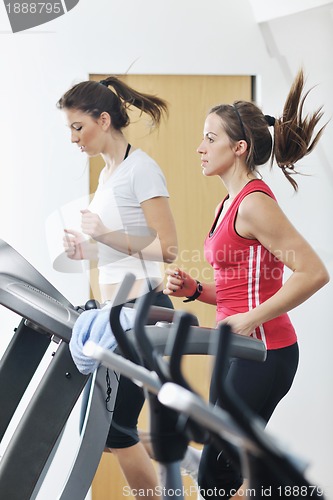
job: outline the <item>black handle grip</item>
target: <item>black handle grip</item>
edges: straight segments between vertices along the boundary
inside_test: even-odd
[[[190,333],[190,327],[197,324],[197,318],[188,312],[183,312],[176,315],[174,329],[170,332],[170,336],[168,340],[168,347],[171,352],[169,363],[170,374],[172,381],[193,392],[194,392],[184,377],[181,368],[181,361],[185,351],[185,347]]]
[[[149,311],[150,307],[153,302],[155,294],[153,285],[151,290],[137,299],[135,308],[136,312],[134,327],[134,331],[138,346],[138,347],[147,367],[151,370],[153,370],[156,368],[153,353],[154,349],[147,335],[145,330],[145,326]]]
[[[246,406],[244,409],[242,402],[232,388],[226,384],[226,379],[229,367],[230,355],[231,351],[232,333],[231,327],[227,323],[223,323],[218,326],[218,335],[215,360],[212,375],[212,387],[215,389],[215,393],[212,397],[214,401],[223,400],[223,407],[234,417],[238,420],[239,417],[243,419],[244,413],[248,414]]]
[[[102,308],[100,306],[100,304],[97,300],[93,299],[90,299],[85,303],[84,310],[98,309]]]
[[[135,281],[135,276],[131,273],[127,273],[119,287],[114,297],[110,313],[110,323],[111,329],[117,341],[119,347],[124,357],[138,364],[142,364],[136,349],[130,342],[123,329],[120,322],[120,314],[129,293]]]

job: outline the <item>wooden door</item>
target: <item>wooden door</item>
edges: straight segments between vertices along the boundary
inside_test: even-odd
[[[156,95],[166,100],[169,104],[169,116],[158,129],[150,132],[145,114],[140,118],[138,112],[134,111],[131,115],[132,122],[125,134],[131,144],[142,149],[156,160],[165,174],[170,195],[170,202],[177,228],[179,253],[176,264],[199,280],[205,282],[213,280],[212,270],[203,257],[203,241],[212,222],[216,206],[225,194],[225,190],[221,181],[216,177],[208,178],[202,175],[199,156],[195,151],[201,141],[204,121],[209,109],[218,103],[231,103],[237,99],[251,100],[252,92],[252,78],[247,76],[158,75],[126,75],[121,77],[126,83],[137,90]],[[105,453],[93,484],[93,500],[121,499],[124,482],[113,457]],[[206,395],[210,376],[210,361],[207,357],[193,356],[185,361],[185,369],[191,382],[201,394]],[[214,327],[215,307],[196,302],[184,304],[181,299],[173,298],[175,308],[189,311],[197,315],[202,326]],[[92,193],[96,188],[99,173],[103,165],[101,159],[95,158],[90,161],[90,189]],[[140,427],[147,427],[145,410],[140,417]],[[107,75],[91,75],[92,80],[101,80]]]

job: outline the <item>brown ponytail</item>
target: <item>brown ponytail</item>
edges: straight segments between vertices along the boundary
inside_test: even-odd
[[[74,86],[65,93],[58,101],[57,106],[60,109],[76,109],[87,113],[96,119],[104,112],[108,112],[111,118],[113,128],[119,130],[127,126],[130,122],[127,110],[131,105],[151,116],[153,126],[158,126],[164,113],[167,114],[168,108],[167,103],[163,100],[155,96],[138,92],[113,75],[100,82],[89,81],[82,82]],[[112,87],[114,91],[109,88]]]
[[[276,118],[274,128],[274,142],[272,162],[274,158],[288,180],[297,191],[298,187],[297,183],[291,176],[296,173],[294,167],[295,163],[312,151],[318,142],[322,134],[326,124],[313,136],[315,128],[323,115],[322,108],[320,108],[314,112],[303,117],[303,113],[304,103],[311,89],[303,95],[304,85],[304,75],[301,69],[297,75],[290,90],[285,103],[281,118]]]
[[[151,117],[154,125],[158,125],[160,123],[163,113],[167,113],[167,103],[163,100],[155,96],[138,92],[114,76],[111,76],[106,79],[101,81],[100,83],[108,87],[113,87],[119,97],[127,106],[133,106],[147,114]]]

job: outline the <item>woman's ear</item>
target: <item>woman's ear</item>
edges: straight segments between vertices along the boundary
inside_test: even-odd
[[[108,112],[102,112],[98,120],[100,124],[104,131],[107,131],[108,129],[111,125],[111,118]]]
[[[242,156],[248,149],[248,145],[246,141],[244,140],[240,140],[239,142],[238,140],[235,146],[235,154],[238,156]]]

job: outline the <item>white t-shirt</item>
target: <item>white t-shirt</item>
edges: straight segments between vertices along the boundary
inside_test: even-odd
[[[90,211],[99,215],[104,225],[111,231],[124,231],[129,234],[140,235],[148,235],[149,231],[143,211],[140,205],[143,201],[156,197],[169,197],[164,176],[156,162],[140,149],[137,149],[127,157],[105,181],[106,167],[101,172],[98,187],[89,206]],[[112,284],[121,282],[124,276],[128,272],[134,273],[137,279],[148,278],[161,278],[161,263],[144,259],[144,248],[139,255],[129,256],[102,243],[98,243],[98,258],[99,280],[100,284]]]

